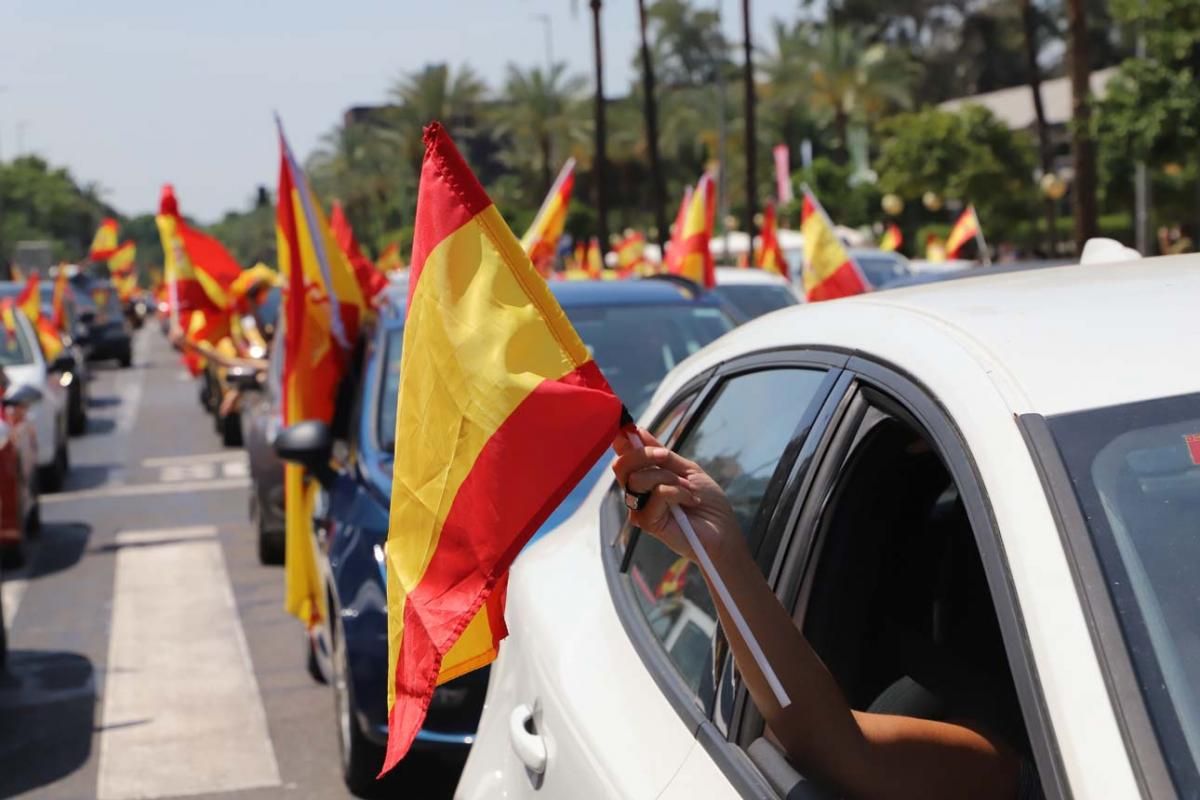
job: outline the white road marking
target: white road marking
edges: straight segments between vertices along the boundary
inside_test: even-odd
[[[174,482],[204,480],[213,480],[216,476],[216,468],[214,464],[208,463],[201,463],[197,464],[176,464],[163,467],[160,472],[160,482]]]
[[[98,800],[170,797],[279,786],[281,781],[263,706],[215,527],[209,526],[118,532],[110,639],[99,740]]]
[[[223,477],[228,478],[244,478],[248,477],[249,473],[247,461],[244,460],[240,461],[232,461],[222,463],[221,468]]]
[[[126,433],[132,432],[139,413],[144,381],[144,370],[139,369],[134,373],[131,380],[124,380],[118,379],[116,386],[120,399],[120,403],[115,422],[116,430]],[[120,378],[128,378],[131,374],[128,370],[120,373]]]
[[[3,607],[3,625],[6,630],[10,630],[18,610],[27,586],[27,580],[23,578],[11,578],[5,580],[0,586],[0,597]]]
[[[245,462],[247,458],[245,451],[224,451],[220,452],[146,458],[141,462],[143,467],[155,468],[180,464],[188,464],[218,462]]]
[[[161,483],[131,484],[41,495],[40,502],[44,504],[84,499],[102,499],[143,495],[179,494],[203,491],[216,491],[247,488],[250,484],[249,478],[225,478],[203,481],[190,481],[174,483]]]

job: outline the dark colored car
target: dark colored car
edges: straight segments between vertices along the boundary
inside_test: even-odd
[[[80,319],[80,312],[74,290],[68,283],[64,299],[64,343],[72,363],[62,379],[68,382],[68,428],[71,435],[81,435],[87,431],[87,410],[90,392],[90,376],[87,366],[87,352],[83,342],[76,338],[80,335],[88,336],[88,328]],[[39,289],[42,315],[48,319],[53,319],[53,282],[43,282]]]
[[[327,592],[328,620],[317,628],[313,644],[317,669],[334,686],[344,778],[354,792],[369,787],[381,765],[387,733],[387,614],[383,548],[388,530],[395,423],[406,288],[395,286],[365,349],[357,395],[349,421],[347,457],[337,473],[326,474],[314,526],[318,556]],[[632,413],[639,414],[667,372],[681,360],[734,327],[716,297],[665,281],[555,283],[552,289],[596,361]],[[460,762],[472,743],[487,688],[488,670],[482,668],[437,688],[424,726],[417,736],[414,748],[434,752]],[[288,428],[276,441],[277,450],[308,465],[311,473],[327,472],[333,444],[329,429],[315,422]],[[544,524],[537,538],[552,530],[577,507],[606,466],[600,461]]]
[[[272,446],[282,426],[282,337],[276,337],[271,344],[267,371],[260,379],[238,378],[237,383],[242,390],[241,413],[242,439],[248,455],[252,486],[250,498],[250,517],[256,528],[258,554],[261,564],[282,564],[284,559],[284,492],[283,465]]]
[[[132,365],[132,331],[114,286],[109,280],[77,276],[71,280],[81,320],[87,328],[86,349],[91,360],[115,360],[124,368]]]

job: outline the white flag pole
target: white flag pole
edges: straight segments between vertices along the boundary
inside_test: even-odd
[[[982,227],[978,215],[972,205],[971,212],[974,217],[976,229],[976,241],[981,254],[984,266],[991,266],[990,254],[982,231]]]
[[[668,504],[673,518],[684,534],[685,538],[700,562],[700,566],[711,582],[739,634],[742,638],[782,709],[790,705],[790,698],[741,612],[735,604],[725,584],[699,539],[690,520],[684,511],[674,504]],[[633,446],[643,450],[644,444],[636,433],[628,432],[627,437]]]

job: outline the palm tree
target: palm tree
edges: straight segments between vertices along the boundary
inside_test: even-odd
[[[840,161],[846,161],[848,130],[852,121],[874,118],[891,106],[907,107],[911,101],[910,88],[913,77],[913,67],[905,54],[882,43],[869,41],[864,31],[826,24],[818,27],[797,22],[792,28],[776,23],[775,28],[775,51],[768,60],[765,70],[777,93],[792,97],[793,102],[805,104],[814,112],[825,114],[833,121],[836,143],[835,156]]]
[[[318,148],[309,158],[306,166],[310,178],[319,196],[340,199],[352,223],[364,241],[377,243],[387,230],[401,226],[405,213],[415,200],[413,177],[404,160],[406,141],[398,131],[386,124],[361,120],[337,126],[323,137]]]
[[[459,135],[470,132],[477,121],[476,117],[488,89],[483,81],[471,67],[464,65],[453,70],[445,63],[424,65],[421,69],[402,75],[389,90],[389,96],[395,106],[390,121],[403,137],[405,156],[415,174],[419,177],[424,150],[422,135],[423,127],[434,120],[440,121]]]
[[[658,241],[664,252],[668,233],[665,211],[665,190],[659,146],[655,78],[651,53],[647,37],[647,30],[645,0],[638,0],[638,5],[643,83],[644,116],[651,174],[653,214],[658,235]]]
[[[526,71],[515,65],[509,66],[502,94],[503,102],[493,114],[497,125],[493,133],[506,142],[501,158],[511,168],[536,175],[543,193],[550,189],[560,161],[575,143],[586,135],[586,120],[581,116],[580,99],[587,85],[586,79],[577,75],[567,75],[565,63],[556,63],[547,72],[537,66]]]
[[[1074,235],[1077,253],[1081,252],[1085,242],[1097,234],[1096,174],[1095,155],[1090,133],[1090,65],[1088,55],[1088,32],[1084,0],[1067,0],[1069,53],[1068,68],[1072,91],[1072,146],[1075,176],[1073,189]]]
[[[1041,167],[1044,175],[1049,175],[1053,170],[1052,150],[1042,97],[1040,83],[1040,70],[1038,62],[1037,19],[1032,0],[1018,0],[1022,19],[1025,55],[1028,79],[1034,106]],[[1051,255],[1056,249],[1056,201],[1047,196],[1044,202],[1047,230],[1047,240]]]
[[[606,155],[605,101],[603,87],[603,62],[600,17],[603,0],[589,0],[592,13],[595,80],[594,115],[594,145],[593,178],[595,182],[595,196],[597,216],[597,234],[602,254],[608,250],[608,212],[606,192],[607,169]]]
[[[756,166],[755,89],[754,70],[752,52],[750,9],[750,0],[742,0],[743,39],[744,57],[743,69],[746,171],[746,209],[744,225],[745,231],[753,238],[755,231],[754,219],[756,215],[757,201]]]

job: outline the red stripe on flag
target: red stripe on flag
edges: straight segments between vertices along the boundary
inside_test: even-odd
[[[441,659],[497,586],[501,585],[510,565],[523,546],[611,444],[617,432],[621,404],[594,363],[590,361],[558,381],[544,381],[529,394],[488,440],[455,496],[433,556],[417,586],[405,601],[403,634],[395,674],[395,700],[389,721],[389,740],[383,773],[392,768],[407,752],[423,722],[439,672]],[[527,520],[520,530],[497,529],[497,522]],[[587,449],[565,446],[547,447],[546,442],[585,442]]]
[[[463,159],[441,125],[434,121],[423,131],[426,148],[421,174],[412,251],[410,259],[409,304],[428,255],[442,241],[491,204],[487,194]],[[448,192],[429,188],[435,180],[444,183]]]
[[[868,289],[864,284],[852,262],[846,261],[824,280],[812,288],[808,295],[808,301],[819,301],[859,294]]]

